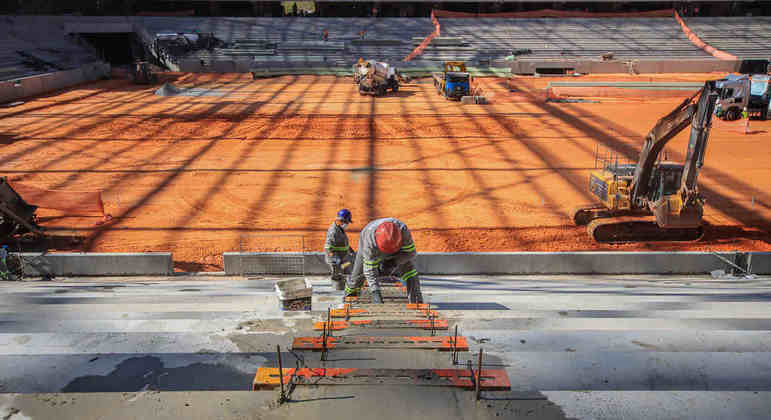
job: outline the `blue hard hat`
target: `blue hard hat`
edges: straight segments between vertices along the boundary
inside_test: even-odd
[[[352,219],[352,216],[350,210],[344,208],[344,209],[339,210],[337,214],[337,219],[342,220],[342,221],[347,223],[351,223]]]

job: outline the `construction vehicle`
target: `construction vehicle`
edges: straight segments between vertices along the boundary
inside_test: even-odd
[[[621,164],[607,161],[590,175],[589,190],[600,201],[595,204],[577,207],[572,214],[575,225],[586,225],[589,235],[597,242],[681,241],[698,240],[702,235],[703,198],[700,194],[697,183],[699,171],[703,164],[705,151],[718,94],[715,81],[707,81],[703,88],[685,100],[669,114],[660,119],[646,137],[637,164]],[[685,164],[659,160],[662,152],[669,141],[690,124],[691,128]]]
[[[360,59],[354,66],[354,82],[358,84],[360,94],[370,94],[376,96],[382,96],[386,94],[389,89],[394,92],[397,92],[400,86],[400,78],[397,69],[387,63]]]
[[[36,213],[37,207],[26,203],[21,197],[10,185],[5,177],[0,177],[0,241],[6,240],[16,235],[21,235],[26,233],[30,233],[42,234],[41,229],[37,223]]]
[[[720,96],[716,105],[716,115],[720,118],[729,121],[737,120],[741,118],[745,109],[747,110],[748,118],[766,120],[768,116],[770,91],[769,93],[769,75],[757,74],[755,75],[729,75],[727,78],[717,81],[717,87],[721,89]]]
[[[438,93],[448,99],[459,100],[464,96],[469,96],[471,91],[471,78],[469,73],[467,72],[465,62],[444,62],[444,72],[439,72],[433,73],[434,84]]]
[[[159,80],[158,75],[153,72],[151,67],[149,63],[142,61],[136,62],[130,73],[130,78],[134,84],[153,84],[158,83]]]

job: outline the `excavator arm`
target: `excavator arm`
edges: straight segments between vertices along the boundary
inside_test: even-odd
[[[653,174],[654,166],[659,154],[670,140],[690,125],[691,129],[689,144],[680,185],[680,190],[690,196],[695,192],[699,169],[703,165],[704,155],[717,99],[719,95],[714,81],[707,81],[703,88],[685,100],[666,116],[660,119],[647,136],[639,157],[632,183],[632,191],[631,200],[639,205],[644,198],[649,196],[651,186],[650,179]]]
[[[706,82],[698,101],[696,111],[691,124],[691,130],[687,153],[680,184],[680,190],[683,195],[689,198],[694,197],[697,193],[697,182],[699,169],[703,166],[705,152],[716,104],[719,94],[714,81]]]
[[[671,112],[660,119],[647,135],[641,151],[631,184],[631,195],[630,200],[638,206],[642,206],[641,200],[648,196],[650,185],[650,179],[653,174],[654,166],[659,154],[669,141],[673,138],[690,124],[697,107],[692,103],[696,96],[703,92],[703,89],[686,99]]]

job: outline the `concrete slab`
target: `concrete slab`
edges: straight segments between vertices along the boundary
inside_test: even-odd
[[[172,253],[160,253],[25,253],[21,254],[25,264],[24,269],[25,276],[93,276],[116,275],[168,275],[173,273]]]
[[[452,275],[473,274],[697,274],[709,273],[714,270],[725,270],[729,272],[731,267],[717,256],[729,261],[735,261],[736,253],[682,252],[559,252],[555,253],[537,252],[464,253],[428,253],[418,253],[417,262],[418,270],[425,274],[448,274]],[[250,267],[251,273],[284,274],[297,273],[299,268],[306,274],[326,274],[328,270],[321,253],[249,253],[225,252],[223,257],[225,272],[230,275],[243,274],[243,267]],[[771,253],[753,253],[753,274],[771,274]],[[299,267],[297,261],[302,256],[304,266]]]
[[[31,76],[0,84],[0,102],[9,102],[54,91],[90,81],[97,80],[110,74],[110,65],[106,63],[96,62],[85,65],[80,68]]]
[[[312,277],[315,312],[280,313],[272,283],[279,277],[259,276],[249,280],[220,276],[221,280],[193,277],[80,278],[58,281],[0,282],[0,417],[67,418],[243,418],[256,411],[264,419],[360,417],[362,407],[379,412],[371,418],[467,419],[509,418],[760,419],[769,411],[771,326],[771,278],[714,278],[708,275],[571,275],[567,276],[533,275],[529,276],[424,276],[423,291],[436,310],[457,317],[461,334],[469,338],[470,352],[460,354],[460,362],[473,359],[478,348],[484,348],[486,367],[507,370],[515,391],[483,394],[482,402],[475,402],[470,392],[409,387],[296,387],[289,405],[277,405],[277,392],[238,393],[250,383],[257,366],[276,366],[275,345],[286,348],[296,336],[309,335],[309,328],[329,304],[340,303],[341,291],[334,291],[325,277]],[[295,352],[310,367],[453,368],[448,354],[427,351],[349,350],[331,352],[327,361],[321,361],[319,353]],[[295,354],[283,352],[282,362],[295,366]]]
[[[523,59],[510,62],[511,72],[515,74],[534,74],[538,68],[571,68],[578,73],[591,74],[629,73],[629,72],[642,74],[655,73],[699,73],[722,72],[732,72],[737,70],[740,63],[739,61],[729,61],[707,58],[703,59],[663,59],[621,60],[603,61],[586,59],[544,60]]]

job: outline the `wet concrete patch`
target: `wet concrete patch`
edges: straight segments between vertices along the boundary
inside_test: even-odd
[[[307,319],[295,319],[291,320],[279,319],[258,319],[241,322],[236,328],[238,330],[242,330],[246,332],[265,332],[283,334],[304,330],[311,331],[313,328],[314,319],[305,318]]]
[[[280,344],[284,349],[288,349],[291,344],[292,338],[285,335],[267,334],[241,334],[235,333],[227,336],[227,339],[231,341],[238,349],[241,352],[249,353],[256,352],[275,352],[277,344]]]
[[[481,420],[533,418],[547,420],[563,420],[568,418],[560,408],[540,393],[517,394],[505,393],[485,393],[482,400],[476,402],[473,391],[430,387],[402,386],[361,386],[353,387],[337,386],[296,388],[291,396],[291,401],[275,408],[265,414],[265,420],[301,419],[308,420],[336,418],[343,420],[365,418],[374,420],[411,419],[440,419],[444,420],[477,419]],[[362,417],[364,407],[367,415]]]
[[[68,383],[61,391],[66,392],[121,392],[138,391],[146,389],[165,391],[206,390],[239,390],[250,385],[253,374],[246,373],[226,364],[216,363],[195,363],[174,368],[166,368],[160,358],[155,356],[131,357],[118,364],[114,370],[107,375],[90,375],[77,378]]]

